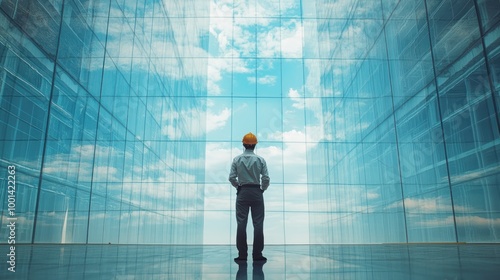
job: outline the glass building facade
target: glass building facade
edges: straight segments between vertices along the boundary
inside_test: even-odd
[[[265,235],[267,244],[349,244],[435,242],[499,243],[500,239],[500,0],[189,0],[93,0],[0,0],[0,212],[2,216],[1,236],[9,236],[7,224],[16,218],[16,243],[183,244],[235,244],[235,191],[227,181],[232,158],[243,151],[240,138],[250,130],[259,137],[256,153],[266,158],[272,183],[264,194],[266,205]]]

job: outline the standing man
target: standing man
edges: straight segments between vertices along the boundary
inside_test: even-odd
[[[246,228],[248,219],[249,209],[251,210],[254,231],[253,250],[252,255],[254,261],[265,261],[267,260],[262,254],[264,246],[264,237],[263,230],[264,214],[265,210],[264,205],[263,192],[268,188],[270,180],[266,163],[264,159],[254,153],[255,146],[258,142],[256,137],[253,133],[249,133],[244,136],[242,140],[245,151],[240,155],[236,156],[233,160],[229,177],[229,181],[237,190],[236,208],[237,228],[236,244],[238,251],[238,257],[234,259],[236,262],[247,261],[247,252],[248,248],[247,241]]]

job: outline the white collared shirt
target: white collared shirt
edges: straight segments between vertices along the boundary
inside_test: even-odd
[[[270,182],[266,161],[261,157],[255,154],[253,150],[247,149],[240,155],[236,156],[233,160],[229,177],[229,180],[234,187],[236,188],[241,185],[250,184],[254,184],[261,185],[261,189],[265,191],[268,187]]]

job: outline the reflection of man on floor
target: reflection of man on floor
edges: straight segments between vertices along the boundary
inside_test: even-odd
[[[265,261],[261,261],[257,262],[253,262],[253,275],[252,279],[255,280],[265,280],[265,277],[262,269],[264,264],[265,264]],[[248,279],[247,274],[247,263],[245,262],[241,262],[237,264],[240,266],[236,275],[236,280],[246,280]]]

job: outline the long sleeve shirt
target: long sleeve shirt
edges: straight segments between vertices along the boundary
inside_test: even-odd
[[[268,188],[270,181],[266,161],[261,157],[255,154],[253,150],[247,149],[240,155],[236,156],[233,160],[229,177],[229,180],[236,189],[239,185],[252,184],[261,185],[261,190],[265,190]]]

